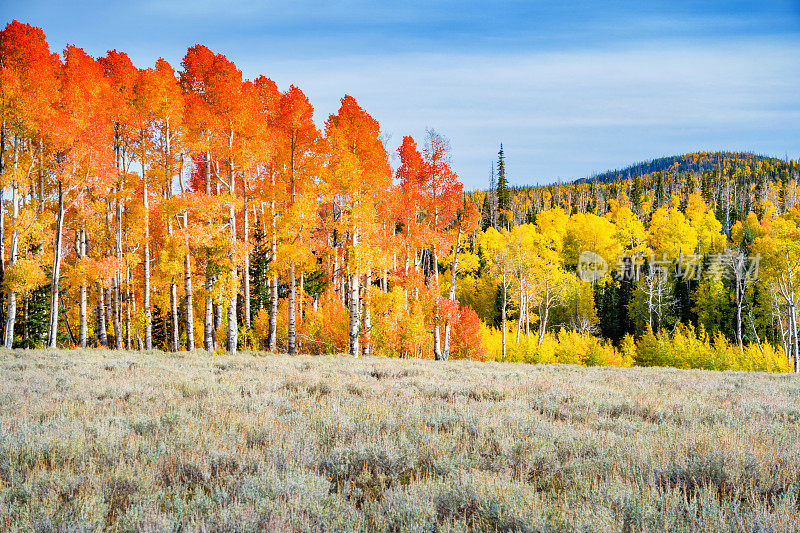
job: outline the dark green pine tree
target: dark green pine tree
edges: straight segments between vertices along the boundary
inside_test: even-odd
[[[610,341],[617,346],[624,335],[634,331],[633,324],[628,315],[628,306],[633,290],[633,281],[623,278],[618,281],[612,281],[602,284],[595,284],[595,307],[597,312],[601,334]]]
[[[482,224],[482,230],[484,231],[489,227],[496,227],[496,211],[497,207],[496,198],[496,189],[494,165],[492,162],[490,174],[490,186],[485,198],[481,207]]]
[[[489,196],[491,193],[490,191],[483,200],[481,207],[481,221],[482,230],[485,231],[488,227],[492,226],[492,221],[490,200]]]
[[[658,171],[656,174],[657,181],[656,188],[656,195],[657,207],[661,207],[661,206],[665,201],[665,190],[662,171]]]
[[[22,303],[18,308],[14,331],[15,331],[13,347],[30,349],[43,347],[46,342],[49,323],[50,283],[34,290]]]
[[[620,333],[621,329],[620,319],[619,292],[614,282],[604,284],[598,283],[594,285],[595,305],[597,312],[601,334],[616,344],[622,336]]]
[[[168,328],[170,327],[169,320],[167,316],[158,305],[152,305],[152,344],[154,349],[167,350],[167,340],[170,332]]]
[[[308,272],[305,276],[303,288],[306,294],[310,296],[314,299],[318,299],[325,291],[326,287],[328,286],[327,271],[325,266],[321,258],[317,258],[317,268]],[[381,280],[379,279],[373,279],[373,284],[380,286]]]
[[[703,175],[701,190],[702,199],[708,203],[711,203],[712,193],[713,178],[711,172],[704,172]]]
[[[642,188],[642,182],[640,174],[636,174],[634,178],[630,200],[632,205],[632,210],[637,213],[639,212],[639,208],[641,204],[642,196],[643,193]]]
[[[675,301],[673,307],[673,311],[677,319],[684,324],[691,324],[697,327],[697,319],[696,314],[692,312],[692,304],[691,300],[692,288],[691,279],[687,278],[685,279],[681,278],[675,278],[674,295]]]
[[[504,212],[510,209],[510,192],[508,188],[508,184],[505,172],[504,154],[502,142],[498,154],[497,198],[498,226],[503,227],[507,227],[509,223]]]
[[[259,309],[267,307],[269,299],[268,286],[268,271],[270,254],[268,238],[259,226],[254,233],[254,248],[250,265],[251,287],[251,316],[255,317]]]

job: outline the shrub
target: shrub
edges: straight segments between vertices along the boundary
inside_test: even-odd
[[[652,330],[648,330],[639,340],[636,345],[636,350],[634,359],[634,363],[638,366],[673,366],[672,353],[667,333],[662,331],[659,335],[655,335]]]
[[[451,332],[451,357],[455,359],[477,359],[485,362],[487,356],[483,338],[483,333],[480,321],[476,313],[471,307],[463,306],[459,312],[458,319]]]
[[[268,345],[269,323],[269,310],[266,308],[260,308],[256,314],[252,321],[254,343],[259,350],[266,350],[270,347]]]
[[[318,301],[318,307],[316,312],[309,308],[300,329],[304,340],[304,351],[311,354],[338,353],[347,352],[349,344],[349,315],[348,310],[339,298],[332,290],[328,290]]]
[[[530,531],[534,530],[520,517],[515,515],[507,503],[490,494],[485,495],[481,494],[472,487],[462,483],[449,485],[435,497],[437,523],[442,524],[454,522],[461,524],[469,531],[488,531],[497,532]]]
[[[697,331],[690,325],[678,324],[670,337],[669,331],[663,330],[656,335],[649,330],[635,345],[634,363],[639,366],[669,366],[687,369],[730,370],[789,371],[788,360],[780,349],[776,350],[770,344],[763,344],[760,349],[757,344],[750,344],[740,349],[738,345],[730,342],[722,333],[716,331],[710,339],[702,325]],[[626,339],[623,351],[631,352],[632,339]]]
[[[566,330],[562,328],[558,335],[558,340],[555,350],[555,355],[557,362],[567,364],[577,364],[587,366],[606,366],[611,365],[622,366],[622,358],[610,343],[601,340],[595,337],[572,330]]]
[[[537,364],[548,364],[552,363],[575,364],[586,366],[630,366],[631,361],[611,345],[609,341],[604,341],[593,336],[562,328],[557,335],[546,333],[540,344],[537,335],[521,336],[518,343],[515,336],[509,332],[507,338],[506,361],[518,361]],[[487,345],[488,359],[502,360],[502,331],[482,326],[482,336]]]
[[[330,482],[330,492],[342,494],[359,508],[366,502],[383,500],[386,491],[391,488],[409,484],[412,478],[432,471],[433,466],[426,461],[421,461],[416,457],[403,453],[391,454],[382,449],[370,447],[359,449],[341,449],[333,451],[322,459],[319,465],[320,470]]]

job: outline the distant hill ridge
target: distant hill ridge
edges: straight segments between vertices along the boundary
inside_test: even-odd
[[[701,172],[727,167],[734,159],[739,167],[744,164],[751,166],[755,163],[760,162],[777,163],[786,161],[778,158],[746,152],[698,152],[658,158],[648,161],[636,163],[622,169],[609,170],[591,177],[574,180],[574,183],[583,183],[596,180],[602,183],[608,183],[660,171],[669,171],[679,173],[692,171]]]

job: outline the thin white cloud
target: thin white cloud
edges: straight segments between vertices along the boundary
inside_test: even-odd
[[[505,144],[511,181],[518,184],[577,177],[648,158],[699,149],[746,150],[797,157],[800,145],[800,45],[797,7],[787,0],[772,0],[751,6],[720,1],[700,7],[691,2],[644,3],[627,0],[621,3],[482,2],[458,7],[457,2],[375,2],[364,0],[319,3],[306,0],[269,5],[253,0],[231,0],[224,5],[208,0],[170,0],[120,3],[91,0],[79,6],[53,0],[6,0],[6,15],[43,26],[55,51],[72,42],[99,56],[112,48],[127,51],[138,66],[147,67],[162,55],[178,68],[187,47],[199,42],[227,55],[250,77],[265,73],[285,88],[294,82],[310,96],[320,123],[338,108],[340,96],[350,93],[377,118],[395,146],[406,133],[421,137],[430,126],[451,138],[454,166],[468,186],[481,186],[500,142]]]
[[[627,156],[631,162],[676,151],[709,148],[788,150],[800,140],[800,69],[800,43],[794,41],[752,40],[712,44],[653,44],[635,49],[503,54],[412,54],[339,57],[298,62],[252,57],[238,61],[247,74],[266,73],[285,88],[291,82],[301,87],[315,104],[320,122],[337,109],[340,96],[351,93],[382,125],[397,145],[405,133],[421,135],[425,127],[433,127],[452,139],[454,165],[468,184],[479,186],[500,141],[509,145],[508,155],[525,174],[514,176],[517,183],[563,177],[572,178],[626,163],[614,158]],[[783,139],[764,139],[770,132]]]

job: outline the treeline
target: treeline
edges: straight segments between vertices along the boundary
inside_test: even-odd
[[[176,72],[163,58],[147,69],[136,68],[124,52],[112,51],[97,59],[70,45],[59,55],[50,51],[42,30],[14,20],[0,33],[0,170],[2,177],[0,227],[0,266],[3,343],[6,347],[105,346],[118,349],[219,350],[348,351],[352,354],[386,353],[447,358],[451,352],[469,356],[480,329],[474,312],[457,306],[454,286],[440,289],[437,264],[462,234],[471,233],[478,224],[478,212],[464,201],[461,185],[450,167],[448,141],[430,130],[420,147],[408,136],[399,150],[400,167],[393,172],[378,123],[350,96],[343,97],[338,112],[329,116],[322,132],[315,125],[311,103],[297,86],[281,92],[268,77],[245,80],[233,62],[201,45],[190,47]]]
[[[646,354],[645,346],[664,346],[664,338],[681,330],[684,337],[693,337],[699,346],[714,344],[722,354],[731,347],[775,361],[775,354],[798,369],[797,305],[800,287],[800,246],[798,191],[800,168],[796,163],[747,154],[719,153],[686,154],[668,168],[607,183],[596,180],[546,186],[509,188],[500,150],[497,177],[486,190],[468,194],[470,200],[481,209],[483,233],[470,248],[478,255],[474,272],[463,270],[459,298],[473,306],[486,324],[511,333],[506,322],[514,320],[515,341],[510,349],[498,340],[489,351],[501,357],[537,360],[536,349],[519,347],[532,322],[536,326],[536,348],[547,342],[548,335],[566,339],[564,332],[578,332],[619,352],[604,359],[621,361],[621,347],[642,344],[640,350],[627,349],[628,361],[638,364],[672,364],[681,359],[681,366],[708,366],[665,354]],[[582,251],[601,257],[607,269],[589,283],[579,277]],[[735,357],[707,357],[697,348],[697,357],[728,361],[722,368],[777,368],[774,363],[745,364]]]
[[[421,144],[405,136],[392,169],[378,123],[349,95],[318,130],[309,100],[295,85],[282,91],[265,75],[248,81],[230,60],[199,44],[189,48],[177,71],[161,58],[149,69],[136,68],[124,52],[112,51],[96,59],[75,46],[52,54],[41,30],[15,21],[0,32],[0,242],[0,326],[5,347],[106,347],[114,349],[215,350],[233,352],[242,349],[319,353],[379,354],[406,357],[461,357],[589,364],[629,364],[773,370],[797,369],[800,349],[797,314],[800,287],[799,170],[795,163],[744,154],[689,154],[653,171],[606,183],[600,180],[524,188],[509,187],[502,146],[489,190],[465,193],[450,165],[448,141],[430,130]]]
[[[759,162],[775,165],[785,163],[777,158],[749,153],[735,152],[700,152],[659,158],[634,164],[622,169],[606,171],[587,179],[577,180],[578,181],[608,183],[632,178],[637,175],[641,176],[658,172],[682,173],[693,172],[697,173],[718,171],[731,165],[755,167]]]

